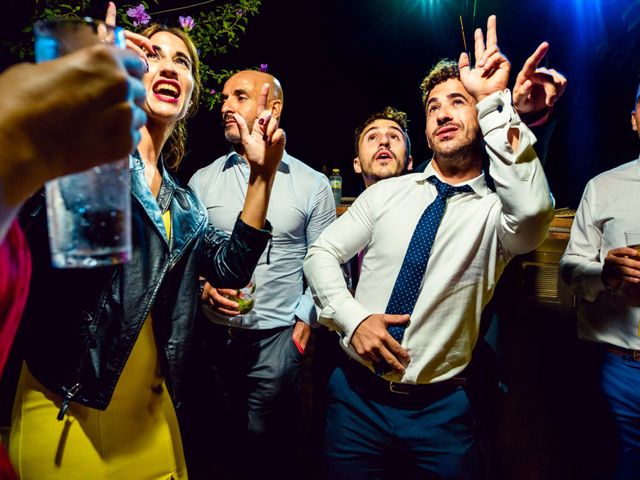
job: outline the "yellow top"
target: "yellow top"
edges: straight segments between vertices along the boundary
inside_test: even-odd
[[[14,406],[9,447],[12,462],[21,480],[74,479],[110,480],[119,479],[187,479],[187,475],[179,429],[173,405],[160,372],[158,355],[150,314],[143,325],[114,391],[110,404],[104,412],[72,402],[63,421],[56,420],[62,399],[45,388],[31,375],[25,363],[22,369]],[[168,239],[171,232],[171,218],[168,210],[163,216]]]

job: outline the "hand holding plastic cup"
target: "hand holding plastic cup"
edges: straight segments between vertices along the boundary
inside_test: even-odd
[[[640,232],[625,232],[625,242],[627,247],[636,249],[637,253],[635,254],[640,257]]]
[[[237,295],[223,295],[227,298],[238,303],[238,309],[241,314],[245,314],[251,311],[254,306],[255,302],[255,297],[254,295],[256,287],[255,276],[252,276],[251,281],[243,288],[239,289]]]
[[[129,163],[127,158],[101,165],[82,172],[57,178],[45,184],[50,247],[54,268],[89,268],[128,262],[131,257],[131,208]],[[123,28],[107,25],[100,20],[59,18],[39,22],[34,25],[36,62],[42,62],[54,59],[76,50],[100,43],[108,43],[120,48],[126,47]]]

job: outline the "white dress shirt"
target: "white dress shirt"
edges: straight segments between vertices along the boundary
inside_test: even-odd
[[[310,293],[304,293],[302,264],[308,247],[336,217],[333,195],[327,177],[285,152],[276,174],[266,215],[273,227],[271,244],[262,255],[254,272],[256,283],[255,306],[248,314],[229,317],[218,314],[205,305],[204,311],[208,318],[215,323],[242,328],[265,329],[289,326],[295,322],[296,317],[312,326],[316,321],[316,309]],[[249,178],[249,166],[244,158],[234,152],[230,152],[194,174],[189,183],[206,208],[210,223],[220,229],[230,233],[244,204]]]
[[[477,339],[482,309],[490,299],[497,281],[507,263],[514,255],[530,251],[543,241],[553,214],[553,202],[543,170],[532,147],[535,137],[520,120],[510,104],[509,90],[495,93],[478,104],[479,120],[491,161],[491,173],[496,185],[497,194],[488,188],[483,175],[466,182],[474,191],[450,197],[431,252],[421,291],[402,341],[410,356],[410,362],[404,374],[392,372],[384,376],[389,380],[411,383],[431,383],[453,377],[466,367]],[[317,303],[323,308],[320,321],[341,334],[343,349],[373,370],[372,365],[358,356],[349,343],[355,330],[368,315],[384,312],[415,227],[424,210],[436,198],[437,190],[426,178],[437,174],[430,163],[424,172],[380,181],[363,192],[345,214],[327,228],[308,252],[304,268]],[[339,266],[366,246],[361,275],[354,297],[349,293]],[[519,151],[513,152],[507,138],[508,128],[520,129]]]
[[[624,231],[640,233],[640,209],[636,203],[640,197],[640,158],[598,175],[588,182],[574,220],[568,245],[560,263],[563,276],[570,284],[574,292],[582,299],[578,311],[578,334],[581,339],[610,344],[629,349],[640,350],[640,339],[638,335],[640,315],[640,287],[623,283],[614,293],[610,293],[600,279],[604,260],[611,249],[626,246]]]

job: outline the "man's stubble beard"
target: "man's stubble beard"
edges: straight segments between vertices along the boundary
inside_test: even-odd
[[[438,152],[434,151],[434,158],[439,166],[443,167],[448,170],[454,170],[454,171],[467,169],[470,164],[474,164],[482,155],[482,140],[477,138],[467,143],[462,145],[456,149],[450,152]]]
[[[408,159],[405,159],[399,170],[392,172],[388,169],[385,170],[383,174],[375,174],[373,167],[368,173],[363,171],[366,178],[377,181],[396,177],[402,175],[406,168],[407,162],[408,164]],[[394,161],[394,168],[397,164],[397,157],[393,152],[389,151]],[[372,166],[376,164],[376,162],[374,158],[376,154],[374,154],[372,158],[370,163]]]
[[[454,168],[464,166],[468,163],[470,159],[474,159],[481,154],[481,149],[479,145],[474,143],[472,144],[463,146],[453,152],[445,153],[435,153],[434,156],[439,163]]]
[[[237,145],[241,143],[241,137],[239,133],[235,133],[227,129],[226,128],[224,134],[226,140],[233,145]]]

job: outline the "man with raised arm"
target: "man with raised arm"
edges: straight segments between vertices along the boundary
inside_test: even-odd
[[[423,82],[427,142],[435,155],[424,172],[382,181],[367,189],[341,218],[327,228],[308,252],[304,269],[325,320],[340,332],[342,346],[353,359],[335,370],[330,381],[330,400],[326,430],[327,479],[371,479],[397,473],[397,477],[457,479],[476,478],[479,470],[473,422],[463,382],[456,377],[467,366],[477,337],[482,307],[487,303],[507,262],[514,256],[534,249],[545,237],[552,215],[553,203],[542,168],[533,149],[535,139],[514,110],[506,87],[511,65],[498,49],[495,16],[488,19],[486,45],[480,28],[475,33],[476,68],[471,69],[469,57],[463,52],[458,63],[440,61]],[[366,247],[359,285],[354,298],[346,287],[339,265]],[[489,191],[482,173],[483,139],[490,158],[496,192]]]
[[[230,436],[220,435],[229,450],[228,457],[235,475],[268,479],[300,478],[295,472],[297,416],[302,358],[311,332],[310,327],[316,320],[316,310],[310,293],[304,293],[302,264],[308,248],[324,228],[335,219],[335,206],[328,178],[285,152],[275,176],[268,215],[274,227],[272,241],[255,270],[255,307],[245,312],[233,298],[237,291],[204,284],[201,297],[205,313],[210,321],[206,339],[212,365],[220,374],[222,390],[228,396],[230,407],[228,423]],[[284,95],[279,81],[268,73],[256,71],[241,71],[232,76],[223,87],[222,116],[226,140],[231,144],[230,152],[194,174],[189,183],[206,208],[210,222],[220,229],[230,231],[247,186],[248,167],[234,115],[241,115],[248,123],[257,117],[256,107],[261,84],[268,83],[271,87],[268,106],[274,119],[279,119],[284,105]],[[246,452],[251,452],[251,460],[246,462]]]

